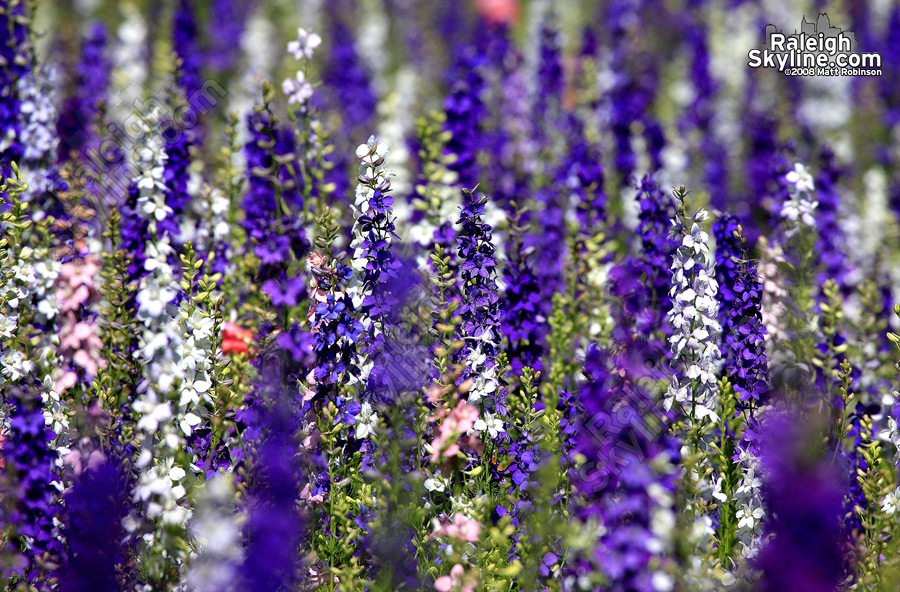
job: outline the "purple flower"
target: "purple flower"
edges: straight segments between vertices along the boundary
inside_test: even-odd
[[[176,81],[187,97],[202,87],[201,71],[202,67],[202,55],[198,46],[198,29],[193,0],[179,0],[173,19],[172,31],[173,39],[173,48],[180,61],[176,71]]]
[[[543,338],[541,327],[544,321],[542,314],[543,304],[539,280],[534,271],[531,259],[526,253],[522,239],[522,228],[515,226],[509,247],[509,260],[504,267],[504,282],[506,287],[501,308],[501,323],[502,329],[508,340],[507,352],[512,370],[519,374],[525,365],[538,370],[542,370]]]
[[[846,246],[846,240],[838,218],[842,215],[839,190],[837,184],[843,172],[837,166],[835,154],[826,145],[820,151],[820,173],[816,181],[816,192],[815,196],[818,206],[816,210],[817,242],[815,250],[823,267],[819,277],[819,284],[833,278],[845,291],[847,286]]]
[[[723,337],[728,334],[725,320],[728,316],[734,297],[732,288],[739,262],[743,257],[741,237],[737,234],[739,227],[737,219],[729,215],[724,215],[713,223],[712,229],[716,244],[715,261],[715,277],[719,287],[718,296],[719,301],[718,320],[723,326]]]
[[[629,591],[650,592],[656,589],[652,582],[654,563],[666,559],[653,549],[652,542],[656,537],[651,529],[651,521],[655,508],[671,512],[670,508],[660,507],[659,496],[651,496],[651,486],[661,491],[674,492],[674,474],[660,470],[671,458],[672,443],[668,442],[665,428],[666,414],[638,381],[646,375],[646,357],[654,355],[645,347],[633,340],[625,345],[620,355],[613,357],[593,346],[586,355],[584,370],[586,378],[576,398],[581,416],[575,438],[575,450],[587,460],[571,471],[571,480],[576,493],[573,512],[582,520],[598,519],[605,528],[591,555],[574,562],[591,564],[607,576],[609,592]]]
[[[219,72],[227,71],[233,68],[241,55],[241,39],[245,22],[253,4],[247,0],[216,0],[210,4],[209,17],[206,21],[207,25],[207,33],[206,38],[210,41],[206,56],[206,60],[212,70]]]
[[[299,580],[302,558],[300,546],[305,536],[304,520],[296,501],[300,499],[302,466],[299,443],[296,439],[297,421],[287,389],[286,367],[282,365],[278,355],[268,354],[258,364],[260,379],[254,386],[253,398],[255,412],[253,416],[256,438],[250,472],[246,508],[248,520],[244,529],[245,555],[241,570],[243,590],[266,590],[295,589]]]
[[[763,456],[764,474],[764,493],[768,508],[767,532],[771,537],[754,563],[763,574],[757,589],[761,592],[784,592],[800,590],[811,592],[834,592],[842,578],[843,559],[840,544],[841,501],[846,482],[839,478],[834,466],[812,448],[819,439],[809,428],[809,418],[786,414],[777,414],[768,418],[764,424]]]
[[[0,138],[9,139],[0,144],[0,175],[4,180],[11,175],[10,163],[14,161],[19,162],[23,154],[23,147],[18,139],[21,130],[20,113],[20,98],[17,90],[18,82],[26,76],[31,69],[29,29],[24,2],[10,3],[4,2],[0,17],[0,31],[5,32],[0,44],[0,63],[4,64],[0,71]]]
[[[110,60],[107,54],[107,33],[104,23],[97,22],[92,24],[82,42],[81,55],[76,65],[74,94],[65,101],[59,117],[58,128],[60,139],[59,153],[62,158],[67,158],[71,151],[76,151],[84,159],[88,150],[97,150],[99,146],[99,139],[94,131],[99,103],[107,98],[110,73],[112,69]]]
[[[126,536],[121,522],[128,512],[128,493],[131,489],[124,474],[114,462],[107,460],[98,466],[85,470],[65,496],[64,522],[66,529],[67,550],[64,561],[59,570],[58,578],[61,592],[82,592],[86,590],[101,592],[116,592],[122,589],[116,572],[122,569],[126,557],[122,542]]]
[[[669,266],[678,244],[668,237],[669,221],[674,215],[674,205],[671,198],[662,192],[651,175],[646,175],[639,185],[638,197],[640,205],[639,222],[635,232],[638,236],[637,255],[629,254],[623,262],[611,271],[612,292],[616,297],[613,313],[617,326],[642,335],[668,335],[671,329],[665,318],[668,311],[671,307]],[[659,349],[661,355],[670,356],[660,339],[650,339]]]
[[[6,506],[0,514],[0,525],[11,534],[6,543],[6,552],[17,558],[12,565],[11,573],[0,573],[5,578],[16,574],[30,583],[39,582],[48,576],[41,566],[45,562],[58,560],[63,549],[54,522],[58,506],[57,491],[51,483],[59,478],[54,473],[56,455],[48,446],[55,435],[46,426],[39,398],[15,386],[10,393],[9,435],[3,447],[3,455],[6,465],[3,487]],[[20,553],[25,539],[29,540],[27,554]]]
[[[481,174],[478,162],[478,154],[485,146],[484,124],[487,114],[484,102],[485,83],[482,71],[485,60],[468,49],[462,52],[450,78],[451,82],[450,92],[444,100],[446,116],[445,129],[453,135],[447,143],[447,150],[456,156],[456,160],[450,165],[450,169],[458,173],[460,184],[465,187],[472,187],[478,184]]]
[[[185,208],[191,199],[187,192],[187,184],[189,179],[190,155],[190,139],[187,131],[170,119],[162,122],[162,132],[161,136],[165,144],[164,148],[167,156],[163,175],[165,186],[165,203],[172,210],[172,214],[158,222],[160,236],[169,236],[171,244],[178,244],[178,238],[180,234],[180,226]]]

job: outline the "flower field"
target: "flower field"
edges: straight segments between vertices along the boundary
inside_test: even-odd
[[[266,0],[0,0],[0,587],[9,591],[64,592],[531,592],[896,592],[900,587],[900,14],[897,1],[643,0]],[[879,67],[843,76],[802,74],[747,60],[776,33],[823,26],[826,21]]]

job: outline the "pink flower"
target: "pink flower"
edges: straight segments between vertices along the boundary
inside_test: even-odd
[[[460,450],[457,440],[462,435],[471,430],[479,416],[477,408],[460,400],[436,429],[437,434],[432,445],[433,450],[431,458],[431,462],[438,462],[441,457],[448,458],[456,456]],[[477,441],[470,437],[468,442]]]
[[[491,24],[498,24],[511,23],[516,21],[518,14],[518,4],[516,0],[476,0],[476,9],[480,15],[484,18]]]
[[[472,592],[474,589],[474,585],[472,582],[472,578],[466,577],[465,568],[460,564],[455,564],[450,571],[450,575],[441,576],[435,580],[435,589],[439,592],[450,592],[457,589],[463,592]]]
[[[470,518],[461,513],[455,513],[451,522],[445,522],[436,528],[430,537],[441,537],[454,538],[462,541],[475,543],[479,541],[482,528],[478,521]]]
[[[101,268],[94,257],[90,256],[84,259],[75,259],[62,265],[60,269],[59,280],[67,284],[73,291],[81,285],[85,285],[90,288],[94,288],[94,277]]]

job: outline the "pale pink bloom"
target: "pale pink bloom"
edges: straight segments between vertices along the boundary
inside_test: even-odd
[[[461,449],[457,441],[460,436],[471,430],[478,418],[478,409],[460,400],[436,429],[437,434],[432,445],[433,450],[431,458],[431,462],[436,462],[442,457],[451,458],[457,455]]]
[[[54,389],[58,392],[62,392],[75,385],[77,381],[77,374],[71,371],[66,371],[54,380]]]
[[[67,284],[73,290],[81,285],[85,285],[93,288],[94,284],[94,277],[100,269],[100,266],[93,256],[82,259],[75,259],[62,265],[59,274],[59,280]]]
[[[463,592],[471,592],[475,589],[470,577],[466,578],[465,568],[460,564],[456,564],[451,569],[449,575],[442,576],[436,579],[434,584],[435,588],[438,592],[450,592],[457,589]]]
[[[63,461],[65,465],[71,468],[75,476],[79,476],[83,470],[81,455],[80,450],[73,450],[63,457]]]
[[[105,454],[99,450],[93,450],[88,457],[87,468],[90,471],[96,470],[106,462],[107,458]]]
[[[426,397],[429,402],[434,405],[438,405],[440,403],[444,393],[445,389],[433,382],[426,391]]]
[[[478,521],[470,518],[461,513],[455,513],[450,522],[444,522],[436,528],[430,537],[444,537],[457,539],[462,541],[475,543],[479,541],[482,528]]]
[[[304,487],[300,493],[300,498],[308,501],[314,503],[320,503],[324,501],[323,493],[312,495],[310,490],[311,488],[308,482]]]

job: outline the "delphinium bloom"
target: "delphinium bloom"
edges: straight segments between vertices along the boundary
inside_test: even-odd
[[[771,416],[765,421],[762,459],[765,472],[763,488],[769,509],[766,530],[769,537],[754,565],[763,573],[757,589],[763,592],[784,592],[800,590],[812,592],[834,592],[841,579],[843,560],[839,541],[842,491],[846,484],[837,475],[834,466],[812,448],[819,438],[809,427],[816,423],[795,414],[779,413]]]
[[[555,19],[551,9],[545,10],[538,33],[538,55],[534,91],[532,121],[534,125],[534,134],[538,142],[550,138],[551,126],[558,125],[561,116],[564,85],[564,73],[561,52],[561,35],[555,28]]]
[[[116,77],[121,77],[121,103],[112,105],[116,121],[124,121],[133,116],[132,110],[139,100],[143,100],[142,90],[145,86],[149,73],[147,21],[138,8],[130,5],[122,5],[123,17],[116,32],[116,39],[112,54],[113,72]]]
[[[311,293],[313,300],[308,313],[310,325],[315,338],[316,364],[311,374],[311,387],[317,397],[335,397],[342,379],[351,377],[354,381],[359,379],[359,370],[357,366],[357,343],[363,331],[363,326],[356,317],[355,307],[347,292],[347,285],[354,274],[351,268],[332,258],[313,252],[308,258],[310,272],[314,278]]]
[[[616,0],[606,5],[606,20],[609,24],[611,53],[610,64],[613,69],[612,76],[613,83],[606,93],[605,102],[609,111],[610,125],[615,142],[615,154],[614,165],[619,187],[624,189],[630,182],[637,163],[637,157],[632,146],[632,127],[647,111],[653,99],[655,81],[650,60],[640,50],[635,41],[639,36],[632,30],[640,24],[635,3],[628,0]]]
[[[57,325],[60,335],[59,345],[61,358],[68,364],[56,377],[55,389],[61,391],[74,386],[76,382],[83,381],[89,384],[102,368],[106,368],[106,362],[101,356],[102,343],[90,314],[90,308],[97,300],[99,296],[95,284],[100,265],[94,255],[80,253],[61,266],[57,280],[56,300],[60,304]]]
[[[674,332],[669,338],[674,357],[683,364],[683,375],[676,374],[666,396],[667,410],[677,403],[679,413],[689,417],[692,422],[716,417],[717,397],[715,367],[720,355],[717,340],[721,327],[716,319],[718,284],[710,271],[708,256],[708,236],[699,224],[707,219],[707,211],[700,209],[690,219],[684,211],[684,191],[676,193],[679,200],[669,237],[682,240],[672,262],[673,284],[670,292],[673,308],[667,315]]]
[[[444,102],[446,117],[445,129],[452,134],[447,144],[448,151],[456,155],[456,160],[450,164],[450,169],[458,173],[460,184],[464,187],[472,187],[478,184],[481,174],[478,162],[478,154],[484,147],[485,140],[483,126],[487,115],[484,103],[485,82],[482,72],[484,60],[469,49],[462,52],[459,56],[450,78],[451,82],[450,91]]]
[[[719,300],[718,319],[723,328],[723,338],[729,329],[725,320],[728,316],[735,297],[732,288],[734,278],[741,256],[741,244],[738,231],[739,227],[738,220],[733,216],[725,214],[713,223],[712,230],[716,245],[715,254],[715,277],[720,289],[717,295]]]
[[[745,141],[742,176],[746,183],[746,189],[741,200],[733,200],[734,212],[746,227],[748,239],[755,242],[760,230],[755,225],[750,206],[763,196],[769,195],[772,179],[773,159],[778,151],[777,132],[777,122],[770,112],[754,104],[758,94],[759,82],[755,76],[749,78],[743,108],[744,115],[741,119],[743,134]]]
[[[543,349],[542,344],[541,325],[544,320],[541,314],[541,295],[540,284],[534,270],[534,255],[526,249],[523,239],[524,230],[519,224],[520,217],[514,223],[511,229],[512,235],[508,245],[508,260],[503,269],[503,277],[505,286],[501,306],[501,325],[503,334],[507,336],[507,352],[511,369],[516,373],[520,373],[525,365],[540,371],[543,367],[542,358]]]
[[[48,575],[42,566],[58,560],[62,547],[55,520],[58,504],[56,488],[51,484],[55,480],[54,467],[57,454],[48,446],[54,435],[46,426],[39,398],[17,385],[6,392],[10,406],[9,431],[3,446],[3,456],[6,467],[2,475],[5,504],[0,516],[0,522],[10,535],[5,542],[4,555],[12,558],[12,565],[0,565],[2,578],[16,575],[33,584],[44,582]]]
[[[292,54],[296,60],[300,61],[303,66],[293,77],[286,79],[282,82],[282,90],[287,97],[289,105],[297,105],[296,109],[301,113],[306,113],[308,100],[313,96],[313,88],[311,83],[307,78],[306,70],[308,62],[312,59],[314,51],[320,45],[322,40],[318,34],[308,32],[300,27],[297,39],[288,43],[288,52]]]
[[[737,269],[725,278],[733,297],[723,329],[724,337],[724,370],[737,394],[743,409],[752,410],[760,405],[766,392],[767,364],[765,345],[766,328],[762,322],[762,290],[755,263],[745,260],[746,253],[741,249]]]
[[[607,198],[604,188],[605,175],[599,146],[589,140],[586,136],[586,123],[579,118],[571,116],[568,121],[567,129],[568,145],[568,154],[560,169],[565,172],[565,186],[571,193],[579,224],[579,233],[582,238],[592,238],[601,230],[601,224],[607,220]]]
[[[20,136],[24,149],[19,165],[23,177],[28,180],[29,188],[23,195],[24,200],[35,202],[38,209],[46,210],[52,203],[47,194],[52,189],[56,172],[55,165],[59,140],[56,132],[57,122],[57,112],[54,103],[52,72],[48,67],[32,69],[19,83],[21,130]]]
[[[180,238],[180,227],[185,209],[192,198],[188,193],[191,139],[189,130],[168,118],[162,122],[162,136],[166,158],[163,175],[165,186],[165,204],[171,212],[167,212],[166,217],[158,221],[158,227],[160,232],[169,238],[172,243],[177,244]]]
[[[206,60],[211,70],[221,73],[232,70],[240,58],[241,46],[241,38],[253,4],[244,0],[216,0],[211,6],[209,18],[205,21],[206,27],[206,37],[209,41],[209,45],[206,50]]]
[[[726,147],[716,137],[716,105],[717,83],[710,71],[710,54],[707,39],[707,30],[700,17],[700,12],[695,12],[686,25],[686,37],[692,63],[690,70],[694,95],[685,118],[692,129],[684,132],[694,131],[699,137],[699,151],[702,159],[707,186],[711,189],[711,205],[716,208],[722,208],[730,203],[728,184],[728,155]]]
[[[741,481],[734,493],[738,506],[736,513],[738,540],[741,546],[741,554],[746,558],[753,558],[758,552],[762,539],[762,520],[765,515],[761,492],[759,448],[759,413],[767,394],[767,360],[765,346],[766,329],[762,322],[762,289],[754,262],[746,260],[746,252],[739,225],[731,228],[731,236],[724,239],[718,246],[727,245],[722,257],[732,251],[730,268],[724,267],[720,287],[727,290],[731,297],[723,323],[723,370],[738,398],[736,408],[743,416],[745,424],[737,454],[741,472]],[[732,224],[726,223],[724,228],[729,228]],[[717,247],[717,259],[721,256]]]
[[[359,130],[371,127],[376,108],[377,100],[372,88],[369,74],[362,63],[356,49],[353,31],[346,25],[335,18],[331,34],[332,47],[327,60],[327,65],[323,73],[323,82],[336,94],[335,98],[340,106],[344,118],[345,130],[348,134],[355,131],[351,137],[359,136]],[[311,33],[306,39],[301,38],[297,41],[314,50],[320,41],[317,35]]]
[[[190,526],[190,530],[198,547],[198,553],[190,562],[186,578],[187,588],[193,592],[236,592],[240,589],[237,577],[242,558],[241,531],[234,510],[234,495],[230,477],[218,475],[205,482],[202,492],[197,496],[196,509]]]
[[[198,26],[195,11],[194,0],[180,0],[174,13],[172,27],[173,49],[180,61],[176,70],[176,81],[184,94],[188,98],[203,87],[201,75],[203,54],[198,46]],[[199,113],[193,109],[193,104],[191,108],[193,116],[197,117]]]
[[[123,542],[126,535],[121,523],[127,512],[127,479],[122,468],[98,450],[94,450],[86,462],[78,461],[75,482],[65,495],[65,508],[63,512],[67,547],[62,564],[57,572],[61,592],[82,592],[86,590],[101,592],[116,592],[120,590],[119,572],[124,569],[123,562],[127,558]]]
[[[796,163],[793,168],[787,174],[785,178],[792,190],[789,199],[784,202],[781,209],[781,217],[792,225],[797,227],[801,224],[808,227],[816,227],[816,221],[814,213],[819,203],[813,198],[812,193],[815,189],[815,181],[808,169],[802,163]],[[787,232],[789,236],[797,230],[790,227]]]
[[[818,185],[816,193],[818,204],[815,215],[819,232],[815,250],[823,267],[818,283],[823,283],[829,279],[835,280],[842,288],[846,287],[848,270],[845,260],[846,241],[843,230],[839,222],[840,216],[843,215],[839,191],[837,184],[843,173],[836,161],[836,156],[828,146],[822,148],[820,155],[821,170],[818,179]]]
[[[458,234],[458,256],[461,262],[460,273],[462,282],[463,298],[459,311],[462,320],[461,333],[466,343],[463,351],[467,370],[462,377],[474,379],[474,384],[468,394],[468,402],[479,404],[482,409],[501,416],[506,415],[504,395],[496,369],[498,347],[501,340],[499,312],[499,299],[496,280],[496,255],[492,241],[492,227],[482,220],[487,197],[468,190],[463,190],[463,201],[458,222],[461,227]]]
[[[146,222],[147,236],[146,256],[136,298],[136,316],[142,327],[138,355],[143,368],[136,399],[132,406],[138,417],[136,428],[141,442],[141,451],[135,465],[140,473],[133,498],[144,514],[132,514],[126,521],[126,529],[133,534],[138,530],[150,530],[143,535],[147,550],[145,569],[159,585],[172,578],[183,556],[179,550],[179,535],[189,516],[189,510],[181,503],[187,492],[182,482],[186,474],[184,468],[175,463],[175,458],[184,444],[184,434],[179,424],[179,402],[172,400],[178,381],[184,376],[178,344],[184,340],[174,301],[180,291],[170,261],[174,253],[167,236],[161,233],[158,223],[172,213],[166,205],[163,176],[165,153],[156,127],[156,114],[151,112],[143,122],[139,139],[140,159],[137,164],[138,174],[133,182],[138,191],[137,208],[139,214]],[[159,557],[170,557],[167,568],[157,569],[151,567]]]
[[[400,263],[392,255],[391,244],[397,237],[394,231],[393,199],[390,195],[391,185],[384,163],[388,147],[372,135],[366,143],[358,147],[356,153],[361,162],[353,210],[356,219],[351,246],[354,250],[352,265],[357,274],[358,284],[353,294],[366,334],[360,353],[363,379],[369,378],[369,391],[377,392],[385,379],[386,363],[384,347],[391,319],[395,318],[395,308],[398,304],[398,295],[391,293]],[[369,372],[365,367],[368,363],[373,365]]]
[[[83,160],[89,153],[98,151],[100,141],[95,131],[95,127],[99,104],[107,98],[111,66],[107,51],[107,33],[104,23],[96,22],[91,25],[82,41],[80,58],[76,63],[75,83],[73,94],[64,101],[61,111],[59,126],[60,146],[61,156],[66,157],[74,150]]]
[[[357,51],[354,31],[336,15],[332,20],[330,35],[331,48],[327,54],[322,72],[323,91],[320,98],[329,97],[340,117],[340,133],[335,138],[334,169],[328,177],[329,182],[335,183],[335,196],[347,196],[353,190],[348,182],[350,178],[352,151],[355,147],[353,139],[365,136],[374,126],[377,104],[377,97],[372,86],[371,76]]]
[[[254,421],[257,435],[250,473],[250,484],[246,503],[248,520],[244,528],[244,560],[239,570],[240,590],[277,590],[283,587],[295,588],[300,579],[301,563],[300,547],[304,534],[304,522],[297,503],[301,496],[301,471],[296,419],[287,385],[287,371],[283,353],[276,350],[262,355],[257,363],[260,378],[254,386],[255,412]]]
[[[894,3],[883,29],[884,37],[878,45],[880,54],[884,62],[885,70],[897,68],[900,63],[900,49],[897,42],[900,41],[900,8]],[[890,77],[878,79],[880,95],[885,104],[884,123],[887,128],[895,128],[900,122],[900,100],[898,100],[898,82]],[[858,37],[862,43],[874,46],[874,35],[867,35],[866,38]],[[900,204],[895,204],[895,212],[900,216]],[[864,11],[866,7],[853,7],[858,11]]]
[[[624,265],[633,267],[632,272],[637,274],[642,280],[634,286],[634,293],[629,299],[629,313],[634,320],[634,330],[640,334],[651,335],[657,333],[668,335],[671,330],[663,320],[671,307],[670,278],[666,270],[678,244],[668,233],[669,221],[674,213],[671,198],[661,190],[653,177],[649,174],[644,177],[639,185],[638,197],[640,209],[636,231],[639,242],[635,250],[640,255],[630,256]]]
[[[687,519],[692,527],[686,543],[691,549],[689,578],[708,585],[713,566],[707,563],[704,554],[708,546],[713,524],[706,505],[715,492],[709,467],[711,457],[709,453],[712,423],[718,419],[719,395],[716,374],[720,353],[717,345],[721,328],[717,320],[717,285],[709,258],[708,235],[699,225],[708,218],[706,211],[700,208],[691,218],[686,215],[684,203],[686,192],[683,187],[675,192],[678,202],[669,237],[682,241],[672,261],[672,308],[667,317],[674,331],[669,338],[675,370],[664,398],[664,405],[667,410],[674,409],[675,416],[682,421],[686,431],[680,434],[684,456],[699,456],[685,476],[688,494],[684,502]]]
[[[671,530],[674,525],[675,472],[664,424],[666,415],[640,381],[646,376],[645,356],[654,355],[636,340],[624,344],[621,354],[612,357],[593,345],[587,353],[583,371],[586,377],[576,396],[580,414],[575,440],[576,465],[571,472],[574,512],[589,544],[566,567],[566,578],[574,578],[582,586],[602,574],[605,590],[653,592],[671,588],[674,582],[670,571],[673,566],[666,556],[670,549]]]
[[[0,61],[4,66],[0,71],[0,137],[4,140],[0,145],[0,178],[4,179],[11,175],[10,162],[21,160],[24,149],[19,137],[21,126],[19,119],[21,104],[17,89],[18,82],[27,75],[31,67],[29,35],[29,23],[26,13],[26,3],[6,0],[0,6],[0,30],[4,31],[4,36],[0,44]]]

